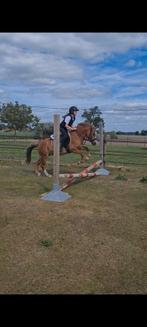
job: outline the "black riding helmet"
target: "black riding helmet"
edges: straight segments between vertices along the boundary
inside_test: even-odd
[[[77,107],[73,106],[69,108],[69,113],[72,114],[76,111],[80,111],[79,110]]]

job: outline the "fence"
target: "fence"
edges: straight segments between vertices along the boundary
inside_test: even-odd
[[[129,136],[119,135],[117,139],[111,139],[105,134],[105,150],[103,155],[104,157],[104,162],[109,163],[129,164],[142,165],[147,165],[147,137],[141,136]],[[20,161],[25,159],[26,150],[30,143],[37,141],[36,138],[28,137],[12,136],[0,136],[0,160]],[[98,148],[90,145],[90,153],[96,156],[98,155]],[[38,155],[37,151],[34,150],[32,157],[33,161],[37,159]],[[98,138],[99,150],[102,154],[102,142],[100,142],[100,138]]]

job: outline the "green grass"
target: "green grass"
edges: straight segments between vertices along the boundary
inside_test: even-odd
[[[147,148],[143,147],[143,148],[135,146],[129,146],[115,145],[109,144],[111,145],[107,145],[106,149],[106,153],[105,158],[106,163],[126,164],[131,165],[129,164],[142,165],[147,165]],[[91,153],[95,155],[96,155],[96,151],[90,145]]]
[[[26,152],[27,147],[32,143],[28,140],[12,140],[0,139],[0,159],[8,159],[21,160],[25,160]],[[36,149],[32,152],[32,160],[36,160],[38,156]]]
[[[116,180],[122,180],[127,181],[128,179],[126,175],[122,174],[118,174],[115,179]]]
[[[123,152],[124,151],[130,153],[130,152],[133,153],[137,152],[146,154],[147,152],[147,148],[143,147],[136,146],[124,145],[110,144],[106,146],[106,151],[113,151],[118,152],[116,151],[120,152],[119,151]]]
[[[32,138],[34,136],[34,132],[32,131],[16,131],[16,137],[28,137]],[[15,135],[14,131],[9,131],[5,132],[7,131],[1,131],[0,129],[0,138],[1,136],[4,137],[2,136],[7,137],[11,136],[9,137],[14,137]]]
[[[49,247],[53,245],[52,241],[50,240],[43,240],[40,242],[42,246],[43,245],[45,247]]]
[[[41,195],[51,190],[52,186],[52,178],[36,176],[32,170],[32,166],[20,165],[22,164],[13,162],[1,162],[0,173],[0,265],[0,294],[115,294],[146,294],[147,290],[146,277],[146,266],[147,244],[146,234],[147,226],[147,188],[145,183],[140,183],[140,179],[146,175],[146,167],[131,167],[127,172],[127,181],[114,179],[118,176],[118,169],[110,168],[110,176],[99,176],[76,184],[65,190],[72,196],[70,200],[60,203],[48,202],[40,199]],[[76,172],[80,168],[68,166],[61,169],[65,171],[72,169]],[[63,158],[68,159],[68,155]]]

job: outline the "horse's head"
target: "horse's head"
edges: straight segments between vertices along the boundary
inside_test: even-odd
[[[96,127],[95,129],[94,125],[90,125],[90,131],[88,139],[91,143],[92,145],[96,145]]]
[[[78,134],[82,136],[84,140],[86,140],[90,142],[91,142],[92,145],[96,145],[96,129],[93,124],[87,123],[81,123],[77,125],[77,130]]]

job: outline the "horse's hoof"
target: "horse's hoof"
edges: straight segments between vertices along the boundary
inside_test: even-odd
[[[47,176],[48,178],[49,175],[47,171],[45,169],[44,172],[45,176]]]

